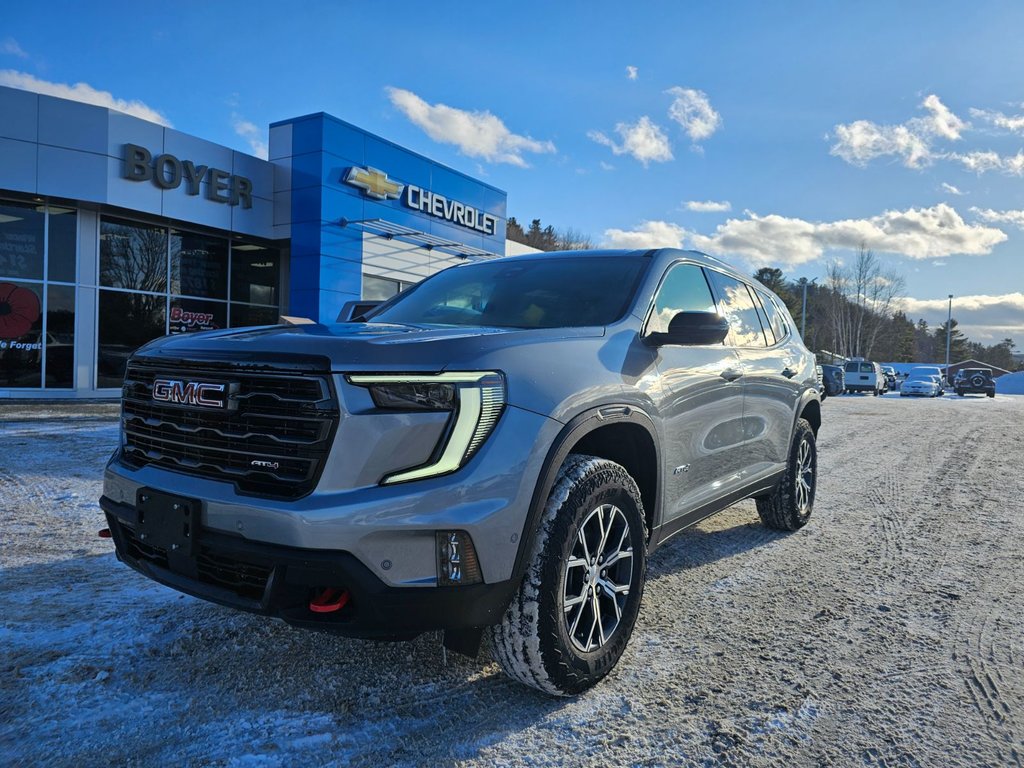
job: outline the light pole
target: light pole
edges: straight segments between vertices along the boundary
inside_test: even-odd
[[[807,290],[809,282],[816,282],[817,277],[814,280],[808,281],[806,277],[801,277],[798,282],[802,285],[803,292],[802,297],[801,326],[801,338],[805,340],[806,332],[806,317],[807,295]]]
[[[944,374],[948,383],[948,371],[950,363],[951,330],[951,309],[953,294],[948,295],[949,303],[948,307],[947,326],[946,354],[945,359],[945,370]]]

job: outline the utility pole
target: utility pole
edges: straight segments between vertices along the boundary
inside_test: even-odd
[[[800,280],[803,290],[801,318],[801,338],[805,340],[806,332],[806,316],[807,294],[807,289],[808,281],[806,277],[802,277]]]
[[[802,287],[802,299],[801,322],[801,337],[806,344],[806,324],[807,302],[807,291],[809,283],[816,283],[817,278],[809,281],[806,277],[802,277],[797,281]]]
[[[947,321],[947,337],[945,363],[945,370],[944,374],[948,383],[948,371],[950,363],[951,331],[951,307],[953,295],[948,295],[949,301]]]

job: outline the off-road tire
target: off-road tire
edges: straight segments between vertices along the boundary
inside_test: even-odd
[[[559,472],[546,504],[522,582],[500,623],[490,629],[491,652],[508,676],[551,695],[572,696],[592,687],[612,670],[624,651],[632,633],[642,598],[647,563],[644,512],[640,493],[635,482],[621,465],[598,457],[573,454],[568,457]],[[563,576],[581,525],[592,511],[605,504],[613,504],[621,510],[628,526],[632,557],[631,581],[618,625],[602,647],[585,653],[573,645],[565,626],[563,602]]]
[[[816,485],[817,467],[816,443],[813,429],[806,419],[800,418],[797,422],[784,475],[775,490],[770,494],[756,499],[756,507],[763,524],[767,527],[778,530],[795,531],[807,524],[812,512]],[[800,447],[805,441],[809,444],[811,464],[809,503],[804,511],[800,509],[797,502],[798,459]]]

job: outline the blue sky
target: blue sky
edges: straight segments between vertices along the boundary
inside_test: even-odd
[[[954,314],[971,337],[989,343],[1011,335],[1024,347],[1024,145],[1024,4],[980,2],[734,3],[417,3],[397,1],[386,3],[179,3],[171,10],[147,2],[12,4],[0,20],[0,83],[50,92],[82,82],[71,95],[98,102],[122,100],[121,107],[213,141],[260,153],[270,121],[323,110],[507,190],[511,215],[584,231],[601,244],[695,246],[747,267],[778,266],[792,277],[822,278],[830,258],[849,259],[861,241],[907,278],[907,312],[935,324],[945,319],[946,294],[955,293]]]

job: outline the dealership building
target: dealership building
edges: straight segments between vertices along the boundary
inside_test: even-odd
[[[280,314],[333,323],[350,301],[384,299],[446,266],[513,253],[506,246],[506,193],[322,112],[271,124],[268,161],[169,128],[104,108],[0,86],[0,398],[118,396],[127,357],[140,345],[161,335],[276,323]]]

